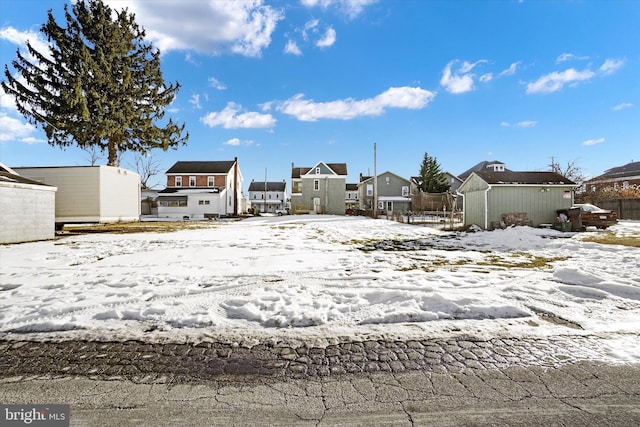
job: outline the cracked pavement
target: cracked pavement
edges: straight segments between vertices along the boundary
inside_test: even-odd
[[[416,340],[406,342],[377,340],[341,343],[324,347],[287,346],[283,343],[264,343],[248,348],[221,343],[177,344],[156,344],[133,341],[103,343],[87,341],[43,342],[0,341],[0,403],[66,403],[71,405],[71,425],[106,426],[146,425],[162,426],[179,425],[205,426],[210,425],[489,425],[600,425],[617,426],[640,425],[640,364],[614,364],[606,360],[606,338],[590,336],[555,336],[547,338],[482,340],[471,337]]]

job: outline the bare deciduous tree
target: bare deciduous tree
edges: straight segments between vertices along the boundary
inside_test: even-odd
[[[135,169],[140,176],[142,189],[148,189],[153,187],[153,185],[149,186],[149,180],[160,172],[160,162],[156,159],[150,150],[146,154],[136,153],[131,167]]]

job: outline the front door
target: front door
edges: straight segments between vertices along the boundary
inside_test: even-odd
[[[313,199],[313,212],[317,214],[318,213],[320,213],[320,198],[317,197]]]

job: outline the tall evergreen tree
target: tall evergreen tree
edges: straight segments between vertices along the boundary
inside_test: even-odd
[[[421,181],[420,184],[420,188],[423,192],[430,193],[442,193],[447,191],[450,187],[445,175],[441,170],[436,158],[430,156],[425,152],[420,168],[419,176]]]
[[[32,63],[18,50],[17,59],[12,62],[16,75],[5,65],[5,81],[1,82],[5,92],[14,96],[18,110],[32,124],[42,126],[51,145],[63,147],[75,144],[84,149],[95,147],[108,153],[108,164],[117,166],[119,152],[132,151],[144,154],[154,148],[168,149],[186,144],[188,133],[184,133],[184,123],[180,126],[170,119],[161,126],[155,124],[163,119],[165,107],[173,101],[180,87],[178,82],[166,85],[160,67],[160,52],[144,40],[145,31],[136,24],[134,15],[125,10],[114,11],[99,0],[79,0],[69,12],[69,6],[65,5],[66,28],[57,24],[50,9],[47,21],[41,28],[49,43],[49,54],[38,52],[27,42],[28,53],[36,60]]]

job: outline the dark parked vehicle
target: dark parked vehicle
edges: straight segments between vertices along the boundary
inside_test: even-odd
[[[591,204],[576,204],[572,208],[580,208],[580,219],[583,227],[594,226],[600,229],[605,229],[618,223],[616,211],[606,210]]]

